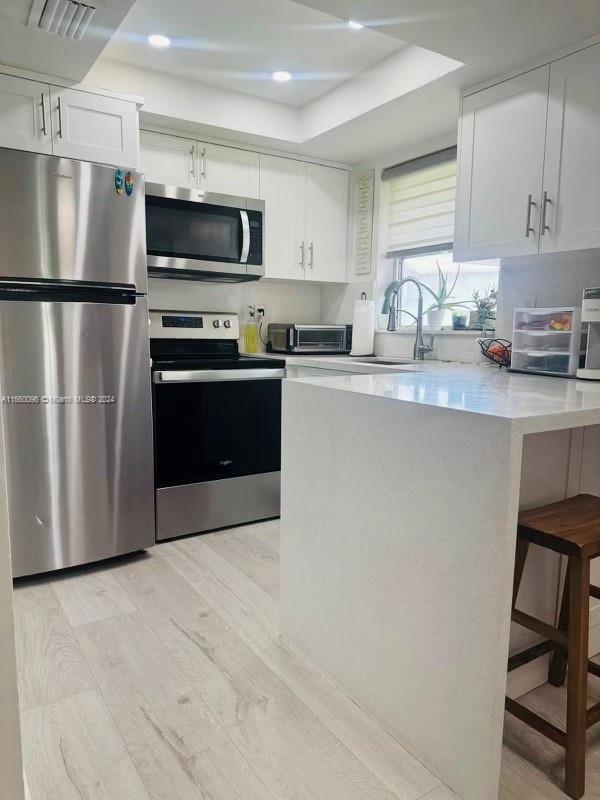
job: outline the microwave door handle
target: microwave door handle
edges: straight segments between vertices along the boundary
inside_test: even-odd
[[[242,228],[242,247],[240,261],[241,263],[246,264],[248,260],[250,245],[250,226],[247,211],[242,209],[240,213]]]

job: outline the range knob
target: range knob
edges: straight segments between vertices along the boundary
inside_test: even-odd
[[[227,319],[224,322],[224,327],[227,329],[231,328],[231,320]]]
[[[216,320],[213,320],[213,327],[218,329],[219,328],[221,327],[222,323],[222,321],[218,319],[214,319]]]

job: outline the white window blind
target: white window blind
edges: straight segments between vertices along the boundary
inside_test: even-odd
[[[402,257],[451,250],[453,245],[456,181],[456,148],[449,149],[386,169],[382,174],[388,202],[387,257]]]

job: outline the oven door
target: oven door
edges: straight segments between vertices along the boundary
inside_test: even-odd
[[[157,502],[157,538],[161,539],[279,516],[280,498],[279,479],[281,455],[281,380],[284,370],[267,368],[239,370],[158,371],[154,373],[155,454]]]
[[[176,277],[233,281],[254,280],[264,275],[262,251],[264,206],[262,202],[235,197],[148,184],[146,195],[147,264],[150,274],[159,277]]]

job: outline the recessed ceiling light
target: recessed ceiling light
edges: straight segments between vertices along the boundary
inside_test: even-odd
[[[363,24],[357,21],[353,20],[349,20],[347,24],[349,28],[357,30],[364,28]]]
[[[287,71],[279,70],[281,71],[276,71],[272,73],[272,79],[277,82],[289,82],[292,78],[292,74]]]
[[[160,34],[152,34],[148,36],[148,43],[152,46],[158,48],[166,48],[170,46],[171,42],[170,38],[164,35]]]

